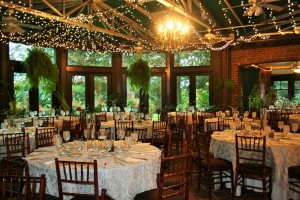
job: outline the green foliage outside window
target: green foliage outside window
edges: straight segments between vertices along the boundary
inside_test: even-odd
[[[30,45],[27,45],[20,43],[9,42],[9,58],[10,60],[19,61],[24,61],[28,55],[29,51],[30,50],[34,47]],[[51,61],[54,63],[55,63],[56,57],[55,53],[55,49],[53,48],[41,48],[51,57]]]
[[[210,64],[210,50],[196,50],[194,51],[187,51],[179,52],[174,54],[174,66],[177,67],[181,67],[200,66],[209,66]]]
[[[72,106],[75,111],[77,109],[75,108],[81,107],[79,108],[84,109],[86,108],[85,89],[85,76],[73,76],[72,79]]]
[[[94,66],[107,67],[111,67],[112,65],[112,54],[110,53],[89,52],[85,51],[73,50],[69,49],[68,52],[68,65],[81,66]]]
[[[209,107],[209,76],[196,76],[196,106],[197,108],[201,108],[208,109]]]
[[[158,53],[154,52],[152,53],[148,52],[150,53],[143,53],[141,57],[141,58],[147,62],[150,67],[166,67],[166,57],[165,53]],[[122,67],[128,67],[135,61],[138,56],[136,54],[132,53],[123,53],[122,56]]]

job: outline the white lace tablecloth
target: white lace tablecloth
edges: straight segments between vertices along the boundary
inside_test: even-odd
[[[151,120],[142,120],[142,123],[140,124],[137,123],[137,121],[134,121],[134,123],[133,127],[136,128],[142,128],[140,129],[146,128],[147,130],[145,137],[147,139],[153,138],[152,137],[153,121]],[[110,127],[111,129],[111,133],[114,134],[115,132],[115,127],[114,120],[110,120],[112,121],[102,122],[101,123],[101,127]]]
[[[288,176],[288,167],[298,165],[300,164],[300,135],[296,134],[289,134],[287,138],[281,139],[267,138],[266,157],[266,165],[272,167],[273,173],[272,184],[272,200],[287,200],[294,195],[289,191]],[[214,154],[216,158],[222,158],[232,162],[235,169],[236,152],[235,154],[235,133],[239,134],[239,131],[231,132],[233,131],[224,131],[222,132],[216,132],[212,135],[211,144],[210,148],[212,153]],[[253,184],[259,184],[258,181],[253,181]]]
[[[97,160],[98,164],[99,188],[100,193],[102,188],[107,189],[107,193],[116,200],[132,200],[136,194],[152,189],[157,188],[157,175],[160,171],[161,154],[160,150],[155,147],[148,144],[142,143],[137,144],[128,150],[124,150],[118,147],[115,152],[111,152],[108,156],[97,151],[88,151],[85,147],[80,153],[80,155],[76,154],[68,143],[68,145],[59,151],[53,147],[42,148],[37,151],[30,154],[26,159],[28,161],[29,167],[30,175],[35,176],[40,176],[41,174],[45,174],[47,179],[46,188],[46,193],[58,197],[58,190],[55,165],[54,160],[56,157],[60,160],[90,161]],[[65,188],[70,191],[81,192],[85,192],[89,193],[93,189],[86,187],[74,187],[74,184],[73,187]]]

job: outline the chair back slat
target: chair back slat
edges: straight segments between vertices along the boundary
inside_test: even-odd
[[[241,163],[250,163],[264,167],[265,165],[266,142],[266,138],[265,137],[245,136],[240,136],[236,135],[235,137],[236,143],[236,159],[237,165]]]
[[[0,176],[0,185],[1,199],[16,200],[35,200],[33,199],[44,200],[45,198],[45,193],[46,179],[44,174],[40,176],[42,177],[21,176]]]
[[[19,133],[15,134],[11,137],[6,137],[5,140],[7,156],[8,158],[17,157],[24,157],[28,154],[30,153],[30,146],[29,135],[24,133]]]
[[[187,153],[189,154],[184,154],[179,156],[169,157],[162,158],[161,165],[160,175],[159,192],[159,197],[161,197],[161,199],[165,199],[176,196],[182,196],[184,200],[185,199],[189,199],[189,186],[190,182],[191,162],[191,154]],[[177,180],[171,184],[165,184],[165,182],[174,178]]]
[[[52,127],[49,127],[45,128],[36,128],[35,138],[36,146],[37,149],[41,147],[52,146],[54,145],[53,136],[57,133],[56,128]]]
[[[59,192],[59,199],[63,199],[64,194],[65,195],[70,196],[88,196],[95,197],[96,200],[99,200],[98,176],[97,165],[97,161],[95,160],[92,162],[85,162],[69,161],[65,161],[59,160],[56,157],[55,162],[57,175],[57,179]],[[93,194],[77,193],[63,190],[66,188],[62,185],[67,184],[65,183],[77,185],[79,184],[84,185],[89,185],[94,186],[94,192]]]

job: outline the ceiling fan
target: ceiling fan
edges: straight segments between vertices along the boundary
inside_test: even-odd
[[[208,28],[208,33],[205,34],[204,37],[205,42],[210,43],[212,44],[221,42],[226,41],[234,40],[234,34],[229,34],[228,36],[224,36],[212,33],[210,32],[213,30],[209,29]]]
[[[282,11],[284,9],[283,7],[271,4],[269,3],[279,1],[281,0],[248,0],[248,2],[250,6],[244,13],[243,16],[252,16],[254,13],[254,16],[258,16],[262,14],[263,12],[263,8],[269,8],[276,11]]]
[[[13,34],[18,33],[24,33],[25,31],[26,30],[22,28],[28,28],[40,30],[42,29],[42,27],[35,25],[28,24],[22,23],[15,17],[11,16],[14,14],[14,10],[10,10],[10,9],[5,12],[6,15],[2,17],[2,21],[1,19],[0,24],[2,27],[2,32]]]

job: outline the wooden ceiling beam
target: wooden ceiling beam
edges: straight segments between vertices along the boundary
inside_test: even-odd
[[[58,15],[62,17],[63,17],[63,14],[59,11],[46,0],[40,0],[45,4]]]
[[[211,27],[192,13],[187,10],[185,10],[180,7],[175,3],[169,0],[155,0],[165,6],[169,9],[174,11],[186,17],[202,26],[207,29]]]
[[[115,9],[115,11],[116,15],[123,19],[125,21],[129,24],[130,24],[130,27],[134,28],[136,32],[138,32],[141,36],[141,32],[145,33],[145,35],[152,35],[152,33],[150,31],[143,27],[138,23],[129,18],[123,14],[119,12]],[[102,1],[104,0],[94,0],[98,5],[105,9],[109,10],[113,9],[112,7],[107,4]],[[157,44],[152,41],[149,40],[142,34],[144,40],[150,44],[157,45]],[[129,31],[132,32],[132,30]]]
[[[80,9],[85,7],[87,4],[91,2],[91,0],[87,0],[87,1],[82,4],[81,4],[75,8],[73,9],[64,16],[64,17],[68,17],[69,16],[73,13]]]
[[[228,1],[229,0],[224,0],[225,3],[231,12],[234,16],[241,26],[243,26],[244,25],[241,19],[238,15],[236,11],[234,10]]]
[[[59,22],[64,23],[71,25],[76,26],[90,30],[97,31],[102,33],[107,34],[118,37],[123,38],[134,41],[140,41],[140,39],[133,36],[127,35],[122,34],[114,31],[105,29],[92,25],[91,25],[84,23],[79,22],[69,19],[53,15],[26,7],[11,3],[0,1],[0,6],[9,8],[10,9],[19,11],[27,14],[37,16],[35,17],[40,17],[52,20]]]

